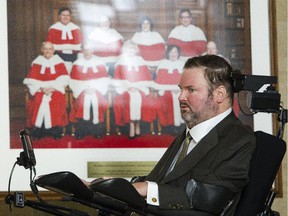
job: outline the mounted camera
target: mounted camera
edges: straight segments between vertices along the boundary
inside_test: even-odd
[[[275,113],[279,113],[280,109],[280,102],[281,96],[275,88],[275,84],[277,84],[277,76],[273,76],[247,75],[241,74],[240,70],[236,70],[232,73],[233,91],[237,93],[243,90],[250,92],[250,96],[248,99],[248,105],[251,110],[256,113],[258,112]],[[268,86],[264,91],[260,91],[263,86]]]
[[[275,76],[246,75],[243,74],[238,70],[233,71],[231,76],[232,80],[232,87],[234,92],[238,93],[243,90],[249,92],[248,99],[248,106],[253,113],[254,114],[258,112],[273,113],[277,113],[278,115],[279,128],[277,133],[277,137],[281,138],[283,137],[284,127],[288,120],[288,110],[283,108],[280,104],[281,104],[281,96],[276,89],[275,86],[277,83],[277,77]],[[261,88],[268,86],[264,90]]]

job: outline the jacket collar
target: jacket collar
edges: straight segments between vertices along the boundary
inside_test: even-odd
[[[198,162],[204,157],[214,148],[218,145],[218,143],[219,137],[226,136],[224,135],[230,131],[225,129],[229,124],[230,126],[231,121],[235,121],[236,118],[234,112],[232,112],[226,117],[203,138],[194,148],[183,160],[180,165],[180,168],[175,167],[163,180],[163,183],[165,183],[175,179],[183,175],[197,165]],[[174,148],[171,155],[175,156],[177,152],[180,147],[183,140],[185,136],[185,129],[180,136],[176,138]],[[168,159],[167,163],[171,164],[174,158],[174,157]]]

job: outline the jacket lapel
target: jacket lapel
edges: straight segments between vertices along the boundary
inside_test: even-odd
[[[181,135],[178,135],[157,164],[155,168],[153,169],[149,175],[148,174],[147,180],[152,180],[156,182],[158,182],[162,180],[166,174],[180,147],[185,137],[186,128],[179,134]]]
[[[218,136],[217,131],[214,127],[209,133],[209,135],[205,136],[194,148],[183,160],[179,165],[179,167],[175,167],[166,177],[167,178],[163,179],[163,183],[165,183],[177,178],[183,175],[190,170],[195,166],[196,166],[199,161],[216,146],[218,145]]]
[[[225,118],[215,127],[197,144],[194,148],[182,161],[179,165],[179,167],[175,167],[163,180],[162,182],[165,183],[178,178],[186,173],[190,170],[204,157],[214,148],[218,145],[219,138],[229,131],[224,128],[228,125],[230,125],[231,121],[235,121],[235,116],[233,112],[232,112]],[[174,156],[174,158],[176,154],[175,152]],[[178,146],[177,151],[179,148]],[[181,146],[181,141],[180,144]]]

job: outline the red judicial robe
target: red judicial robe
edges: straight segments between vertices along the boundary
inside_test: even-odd
[[[152,77],[146,64],[142,57],[138,56],[129,57],[123,54],[115,66],[115,71],[113,83],[115,87],[116,94],[113,101],[113,107],[115,115],[115,124],[119,126],[123,126],[128,123],[132,120],[141,120],[147,122],[151,122],[156,119],[155,101],[149,89],[152,85]]]
[[[108,107],[108,103],[105,97],[108,91],[109,84],[109,80],[107,70],[104,62],[103,62],[95,56],[88,60],[84,58],[80,58],[74,62],[70,76],[70,83],[69,85],[73,93],[74,100],[71,112],[69,117],[71,122],[77,122],[78,119],[83,119],[87,121],[91,119],[90,112],[90,107],[92,107],[93,118],[92,120],[93,124],[97,124],[100,122],[104,122],[105,117],[105,113]]]
[[[148,66],[158,66],[161,60],[165,59],[165,42],[161,35],[157,32],[151,31],[147,32],[136,32],[133,36],[131,40],[138,45],[139,51],[139,55],[143,57],[143,58],[146,62]]]
[[[171,44],[179,46],[181,50],[181,57],[183,57],[183,59],[187,59],[190,57],[196,56],[201,54],[206,51],[206,46],[207,40],[205,35],[201,29],[200,28],[193,25],[189,25],[188,27],[182,26],[184,25],[179,25],[174,28],[170,33],[168,37],[168,44]]]
[[[71,22],[64,26],[61,22],[57,22],[49,28],[47,37],[47,41],[48,41],[54,44],[54,47],[56,51],[62,52],[66,54],[78,53],[81,49],[82,39],[82,34],[80,29],[78,26]]]
[[[157,115],[161,126],[166,126],[171,125],[180,126],[183,121],[180,114],[180,110],[179,105],[178,98],[180,91],[178,85],[181,75],[183,67],[185,62],[180,60],[172,61],[166,59],[162,61],[157,69],[157,75],[155,80],[155,84],[154,88],[158,90],[157,107]]]
[[[91,33],[88,37],[89,41],[92,45],[94,49],[94,55],[101,57],[102,60],[106,63],[116,62],[121,52],[121,51],[123,44],[123,36],[119,34],[116,30],[112,29],[110,29],[104,30],[99,27],[96,27]]]
[[[30,94],[34,97],[27,102],[27,127],[36,127],[40,128],[43,122],[46,129],[57,126],[66,126],[68,122],[68,116],[66,110],[66,104],[65,89],[68,84],[69,77],[63,60],[57,55],[55,55],[51,58],[47,59],[43,56],[39,56],[32,62],[32,66],[27,76],[23,82],[29,89]],[[57,89],[49,95],[45,95],[39,88],[47,88],[49,87]]]

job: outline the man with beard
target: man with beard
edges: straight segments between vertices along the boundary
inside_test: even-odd
[[[225,215],[232,216],[234,212],[244,186],[248,183],[248,175],[252,154],[255,148],[255,138],[251,128],[244,126],[232,111],[233,95],[233,89],[231,77],[232,69],[224,58],[214,55],[206,55],[188,59],[184,66],[179,85],[181,92],[178,99],[180,104],[181,116],[186,123],[186,128],[178,135],[149,175],[140,181],[134,181],[133,185],[140,194],[147,200],[148,208],[157,215],[193,215],[198,216],[219,215],[225,211]],[[188,142],[188,149],[184,146]],[[184,138],[189,136],[193,138]]]

